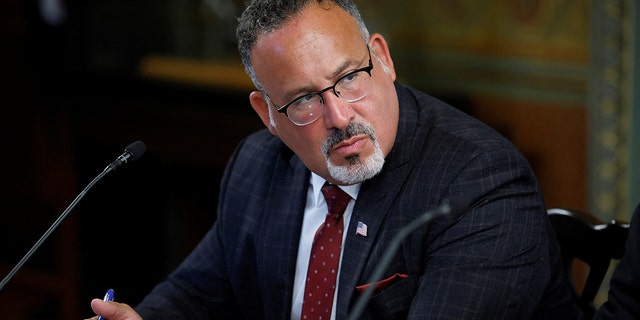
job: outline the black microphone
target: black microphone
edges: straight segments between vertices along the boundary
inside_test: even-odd
[[[85,187],[57,219],[34,245],[16,265],[0,283],[0,291],[2,291],[5,286],[22,267],[26,262],[50,235],[61,223],[66,218],[70,212],[92,187],[107,174],[119,168],[125,164],[138,159],[143,155],[146,150],[146,146],[143,142],[138,140],[132,143],[126,147],[124,153],[109,165]]]
[[[114,171],[122,166],[127,163],[138,159],[144,154],[146,150],[146,146],[142,141],[138,140],[128,145],[125,149],[124,153],[121,155],[114,161],[106,167],[104,171]]]
[[[434,218],[452,213],[459,214],[468,206],[468,201],[463,198],[455,198],[453,201],[445,200],[437,207],[422,214],[407,225],[400,229],[396,235],[392,239],[367,283],[370,284],[356,302],[348,319],[351,320],[357,320],[360,316],[373,292],[375,289],[375,284],[380,280],[382,276],[402,242],[408,235],[416,229],[424,224],[430,223]]]

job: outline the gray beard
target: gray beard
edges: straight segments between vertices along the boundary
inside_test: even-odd
[[[335,131],[333,135],[323,144],[322,150],[325,158],[329,173],[334,179],[346,184],[350,185],[362,182],[375,176],[381,171],[385,161],[384,156],[373,129],[369,125],[360,123],[350,123],[348,127],[343,131]],[[359,134],[365,134],[371,139],[374,145],[374,153],[368,158],[363,160],[358,153],[350,156],[346,159],[348,164],[344,166],[338,166],[330,162],[328,151],[335,145],[346,139]]]

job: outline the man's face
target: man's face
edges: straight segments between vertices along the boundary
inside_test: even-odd
[[[389,153],[394,143],[398,122],[398,102],[394,85],[395,73],[385,40],[378,34],[373,34],[369,40],[369,46],[381,59],[372,58],[371,88],[364,98],[350,103],[337,97],[331,90],[323,93],[324,107],[322,117],[304,127],[293,124],[284,113],[278,113],[263,93],[253,92],[250,97],[251,104],[273,134],[278,135],[284,143],[298,155],[309,169],[331,182],[338,184],[350,184],[361,181],[345,177],[359,177],[358,171],[364,166],[369,166]],[[279,107],[304,94],[318,91],[332,85],[342,76],[351,71],[368,66],[369,59],[367,45],[362,38],[355,20],[342,9],[334,5],[329,8],[313,3],[282,27],[268,34],[260,36],[252,51],[252,59],[254,70],[272,101]],[[338,132],[355,132],[355,134],[338,134]]]

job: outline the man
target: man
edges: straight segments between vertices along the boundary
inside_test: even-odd
[[[640,319],[640,203],[632,215],[628,238],[627,238],[624,255],[616,267],[611,278],[607,301],[598,310],[594,318],[598,320],[613,319]]]
[[[243,63],[258,90],[250,93],[250,103],[267,128],[243,141],[230,160],[221,184],[217,222],[190,256],[167,280],[156,287],[135,309],[143,318],[156,319],[310,319],[309,279],[315,271],[306,271],[315,255],[313,245],[317,227],[323,225],[328,205],[319,193],[325,181],[342,187],[350,196],[343,218],[337,225],[345,225],[336,284],[315,287],[326,290],[330,303],[322,308],[332,319],[346,319],[394,236],[400,229],[446,200],[465,199],[469,204],[452,215],[443,216],[409,234],[389,263],[375,291],[362,314],[362,319],[474,318],[495,319],[570,319],[578,317],[572,303],[569,288],[560,266],[559,254],[535,178],[523,156],[505,139],[476,120],[423,93],[396,83],[396,75],[387,43],[380,34],[369,34],[352,1],[253,1],[241,16],[237,34]],[[93,311],[112,320],[140,318],[127,305],[97,300],[92,301]]]

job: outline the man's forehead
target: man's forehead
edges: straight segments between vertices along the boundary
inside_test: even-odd
[[[320,8],[309,8],[299,16],[293,17],[281,27],[261,35],[257,40],[252,50],[252,63],[256,69],[265,64],[272,64],[278,60],[308,60],[319,64],[328,59],[339,59],[346,56],[352,59],[359,58],[360,49],[366,44],[354,19],[347,13],[339,7],[335,9],[328,10]]]

